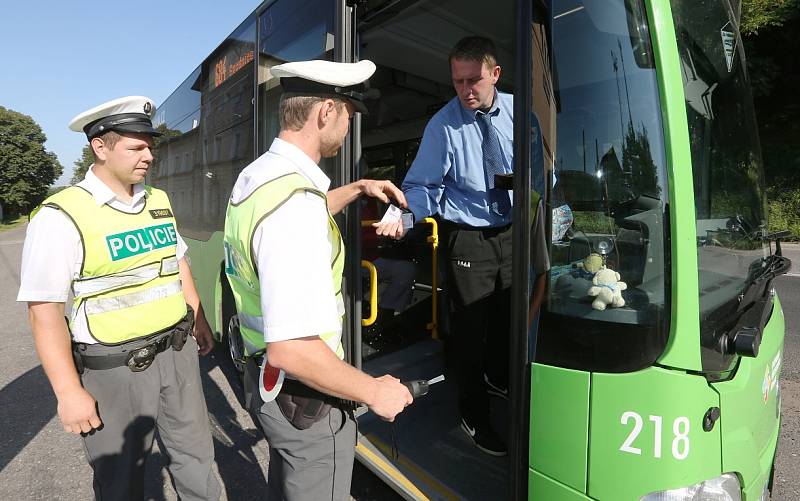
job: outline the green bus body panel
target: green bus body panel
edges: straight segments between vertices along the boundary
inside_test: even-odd
[[[207,242],[205,241],[183,238],[189,248],[188,253],[191,263],[191,269],[202,304],[206,318],[218,340],[218,334],[223,333],[222,319],[220,318],[221,286],[220,281],[220,265],[223,258],[223,233],[219,231],[213,233]]]
[[[727,472],[738,472],[746,492],[759,494],[769,476],[775,453],[780,424],[779,378],[783,353],[784,333],[784,318],[780,303],[776,295],[772,315],[764,330],[758,357],[752,358],[742,357],[733,379],[712,385],[720,393],[721,415],[719,422],[722,431],[723,455],[723,470]]]
[[[658,362],[663,365],[696,371],[701,371],[699,320],[698,272],[693,177],[685,100],[676,37],[669,0],[650,0],[647,11],[651,33],[661,105],[665,144],[669,190],[669,207],[671,254],[671,308],[670,337],[666,348]]]
[[[543,474],[529,469],[528,494],[528,499],[534,500],[551,501],[582,501],[592,499],[579,492],[555,481]]]
[[[538,364],[533,364],[531,368],[531,401],[529,463],[530,468],[549,477],[554,478],[580,492],[585,492],[588,440],[590,382],[589,373]],[[538,495],[536,499],[549,499]]]
[[[652,367],[635,373],[623,374],[592,374],[588,490],[587,494],[593,498],[603,500],[637,500],[642,496],[651,492],[687,486],[721,475],[720,427],[716,426],[708,433],[702,427],[704,415],[709,408],[719,406],[719,397],[702,376],[656,367]],[[631,449],[639,449],[639,453],[622,451],[625,444]],[[627,413],[634,413],[639,416],[640,429],[635,418]],[[659,419],[661,431],[657,433]]]

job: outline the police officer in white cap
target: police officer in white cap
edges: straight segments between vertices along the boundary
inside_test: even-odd
[[[145,457],[150,451],[156,426],[170,460],[169,468],[178,494],[182,500],[219,499],[221,487],[212,472],[213,446],[198,367],[198,353],[207,354],[214,345],[185,256],[186,246],[177,231],[167,194],[142,183],[152,161],[153,137],[160,134],[150,123],[155,106],[149,98],[135,96],[116,99],[79,114],[69,125],[72,130],[86,133],[96,160],[83,181],[48,198],[32,215],[23,249],[21,284],[17,300],[28,302],[29,316],[37,351],[58,401],[58,415],[66,431],[81,435],[94,473],[94,489],[97,500],[143,499]],[[64,320],[65,306],[70,291],[74,297],[68,322]]]
[[[389,181],[362,180],[329,191],[330,181],[318,165],[321,159],[335,156],[343,144],[354,111],[366,112],[362,83],[376,70],[373,62],[344,63],[306,61],[281,64],[270,69],[273,76],[280,77],[283,90],[279,111],[281,131],[268,150],[240,173],[229,202],[225,223],[226,271],[235,299],[246,352],[245,394],[249,411],[264,432],[270,448],[268,499],[348,499],[357,431],[350,402],[362,402],[382,418],[390,421],[413,400],[408,390],[393,376],[372,377],[345,363],[341,339],[344,308],[341,291],[344,250],[340,233],[332,216],[363,195],[376,197],[387,203],[390,197],[405,207],[404,194]]]

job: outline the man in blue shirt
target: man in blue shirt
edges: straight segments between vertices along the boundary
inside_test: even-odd
[[[453,85],[457,95],[432,117],[425,129],[418,153],[402,185],[406,199],[416,222],[436,213],[441,219],[442,242],[447,252],[448,283],[451,297],[451,339],[458,380],[461,427],[478,448],[497,457],[507,454],[504,442],[490,426],[488,393],[507,398],[508,375],[507,370],[512,248],[510,175],[513,162],[513,96],[497,91],[495,86],[501,74],[493,42],[483,37],[468,37],[459,41],[451,52],[449,60]],[[397,230],[390,225],[378,225],[377,234],[392,236]]]

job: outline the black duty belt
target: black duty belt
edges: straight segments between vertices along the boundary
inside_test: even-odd
[[[354,402],[336,397],[319,391],[310,387],[298,380],[285,377],[281,386],[280,394],[307,399],[317,400],[330,406],[345,410],[351,410],[357,407]],[[264,350],[250,356],[257,367],[262,365],[266,355]]]
[[[173,326],[163,331],[142,339],[138,339],[116,346],[109,353],[91,353],[94,346],[81,343],[72,343],[73,357],[77,368],[80,374],[86,368],[93,370],[106,370],[126,366],[133,372],[145,371],[152,363],[158,354],[170,348],[180,351],[183,347],[189,334],[192,330],[194,323],[194,314],[191,308],[187,306],[187,314],[183,319]],[[104,345],[103,350],[107,349]]]
[[[507,230],[511,227],[510,223],[502,226],[486,227],[478,227],[446,220],[440,220],[440,226],[444,232],[449,232],[457,230],[464,231],[479,231],[486,235],[495,235],[503,232]]]
[[[294,396],[319,400],[334,407],[342,408],[345,404],[345,401],[339,398],[324,393],[310,387],[299,381],[294,379],[284,378],[281,390],[281,393]]]

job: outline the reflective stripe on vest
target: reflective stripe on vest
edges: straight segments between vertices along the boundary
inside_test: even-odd
[[[73,282],[73,290],[76,295],[83,296],[94,295],[116,289],[142,284],[161,276],[178,274],[178,264],[176,256],[171,256],[158,263],[152,263],[133,270],[129,270],[113,275],[84,279],[78,279]]]
[[[146,197],[143,209],[135,214],[126,213],[115,209],[106,204],[98,207],[92,195],[81,187],[72,186],[48,198],[42,205],[60,210],[72,220],[80,235],[83,251],[83,261],[77,277],[71,282],[74,296],[72,325],[76,315],[82,315],[92,337],[102,344],[115,345],[163,331],[179,322],[187,312],[178,274],[179,269],[176,257],[177,235],[176,226],[168,198],[164,192],[145,186]]]
[[[257,226],[295,194],[311,194],[319,196],[327,208],[326,195],[315,188],[305,177],[298,173],[291,173],[276,178],[260,186],[247,197],[236,204],[229,203],[226,216],[224,242],[225,250],[225,272],[231,286],[239,317],[240,328],[247,356],[266,349],[263,331],[264,321],[261,313],[259,276],[254,265],[252,243],[253,235]],[[332,246],[331,261],[334,289],[341,291],[341,281],[344,263],[344,246],[336,223],[328,212],[329,227],[328,236]],[[341,342],[341,331],[337,332],[319,333],[320,337],[340,359],[344,359],[344,352]],[[340,291],[335,295],[340,316],[344,315],[344,303]]]

